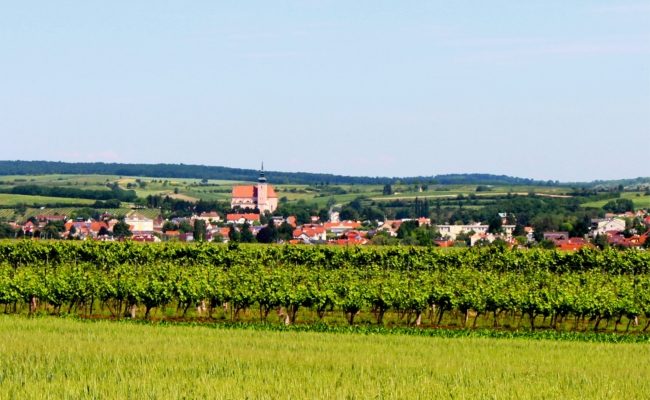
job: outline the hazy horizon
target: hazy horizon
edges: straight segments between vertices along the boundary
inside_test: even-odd
[[[221,4],[210,2],[13,3],[3,6],[0,15],[0,135],[0,159],[136,163],[179,163],[257,169],[262,160],[268,170],[362,176],[408,177],[455,173],[483,173],[568,182],[631,178],[650,175],[650,1],[615,2],[594,1],[527,3],[497,2],[462,5],[439,2],[349,2],[312,0],[275,3],[261,2]]]

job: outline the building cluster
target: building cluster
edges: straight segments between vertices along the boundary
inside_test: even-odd
[[[24,236],[48,238],[46,227],[51,223],[62,228],[57,237],[64,239],[116,240],[120,237],[115,232],[116,224],[121,223],[130,231],[130,240],[148,242],[171,241],[194,241],[196,221],[202,221],[205,228],[203,240],[228,242],[231,230],[241,231],[248,228],[255,237],[265,226],[259,213],[230,213],[222,217],[218,212],[205,212],[185,218],[149,218],[135,210],[119,220],[108,214],[104,214],[97,220],[74,220],[62,215],[40,215],[21,224],[12,224]],[[470,246],[491,243],[498,239],[510,245],[522,245],[515,236],[515,225],[502,224],[498,232],[490,232],[488,225],[482,223],[462,224],[433,224],[429,218],[391,220],[379,222],[375,226],[365,225],[360,221],[339,221],[335,212],[331,212],[329,221],[322,221],[314,215],[309,223],[298,224],[294,216],[285,217],[275,216],[270,217],[276,227],[290,225],[292,233],[288,243],[303,244],[367,245],[375,235],[381,234],[388,237],[398,237],[401,225],[411,220],[418,227],[433,227],[438,234],[435,244],[444,247],[455,246],[462,242]],[[647,243],[650,226],[650,216],[642,210],[632,214],[609,215],[605,218],[593,219],[589,234],[583,237],[570,237],[569,232],[543,232],[543,240],[562,250],[576,250],[605,243],[611,246],[630,248],[642,247]],[[524,227],[522,236],[529,242],[535,241],[532,227]],[[629,220],[635,220],[646,229],[642,232],[630,227]]]
[[[628,212],[620,214],[606,214],[605,218],[592,219],[589,234],[584,237],[570,237],[569,232],[545,232],[543,235],[544,240],[551,241],[558,249],[571,251],[578,250],[586,247],[591,249],[597,245],[607,245],[622,248],[641,248],[645,246],[650,232],[650,216],[646,210],[639,210],[636,212]],[[629,226],[631,221],[636,221],[638,226],[642,227],[641,231],[637,230],[634,223]]]
[[[330,211],[328,220],[324,221],[317,216],[312,216],[308,223],[298,224],[296,217],[271,216],[278,206],[278,197],[273,187],[268,184],[262,168],[257,184],[235,186],[232,190],[231,208],[237,212],[221,215],[216,212],[205,212],[185,218],[174,218],[166,220],[161,217],[150,218],[137,211],[133,211],[120,220],[109,214],[104,214],[95,220],[73,220],[61,215],[40,215],[21,224],[13,224],[14,228],[24,236],[46,238],[55,236],[64,239],[116,240],[128,236],[131,240],[148,242],[169,241],[194,241],[197,234],[201,235],[201,240],[217,242],[228,242],[233,233],[249,229],[254,238],[271,220],[276,228],[283,227],[285,242],[296,244],[366,245],[377,235],[389,238],[399,238],[401,225],[408,223],[412,227],[429,229],[437,234],[433,240],[438,246],[447,247],[461,245],[473,246],[492,243],[499,240],[511,246],[522,245],[541,239],[540,235],[536,236],[532,227],[518,227],[507,222],[515,220],[515,216],[504,213],[499,214],[502,223],[495,229],[480,222],[468,224],[433,224],[429,218],[391,220],[366,223],[359,221],[340,221],[337,211]],[[650,216],[644,209],[633,213],[607,214],[604,218],[592,220],[589,234],[582,237],[570,237],[569,232],[543,232],[543,239],[546,243],[563,250],[578,250],[585,247],[608,245],[627,248],[642,247],[647,243],[650,226]],[[56,231],[52,232],[51,226],[56,226]]]

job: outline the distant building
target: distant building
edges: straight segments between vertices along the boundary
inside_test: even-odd
[[[260,215],[255,213],[239,213],[235,214],[227,214],[227,224],[238,224],[240,225],[246,223],[252,224],[260,222]]]
[[[618,218],[610,218],[606,219],[592,219],[592,228],[591,233],[593,237],[594,237],[600,234],[604,234],[608,232],[621,232],[625,230],[626,226],[625,220]]]
[[[207,223],[206,224],[214,222],[215,223],[221,222],[221,217],[217,212],[211,211],[213,212],[203,212],[199,215],[194,217],[195,220],[202,220]]]
[[[457,235],[464,233],[487,233],[489,227],[490,226],[478,223],[477,224],[459,225],[436,225],[436,227],[443,238],[446,237],[452,240],[456,240]]]
[[[473,232],[473,234],[488,234],[489,225],[478,223],[473,224],[461,225],[451,225],[447,224],[443,225],[436,225],[436,226],[442,238],[448,238],[452,240],[456,240],[456,237],[460,234],[467,234]],[[503,235],[507,239],[511,238],[515,229],[515,225],[502,225],[501,228]]]
[[[323,226],[327,232],[331,232],[338,235],[346,232],[352,230],[358,229],[361,225],[361,223],[356,221],[342,221],[337,223],[331,222],[325,223]]]
[[[267,211],[272,212],[276,210],[278,205],[278,197],[273,187],[267,183],[262,164],[262,167],[257,185],[242,185],[234,186],[232,192],[231,206],[233,209],[238,208],[244,209],[247,208],[253,209],[258,208],[261,214]]]
[[[311,224],[307,224],[295,229],[293,233],[293,238],[301,241],[305,243],[319,242],[323,242],[327,240],[326,231],[325,227],[320,225]]]
[[[150,233],[154,231],[154,220],[143,215],[137,212],[132,212],[125,217],[124,222],[129,225],[130,230],[135,234],[140,233]]]
[[[550,231],[548,232],[544,232],[543,235],[543,239],[546,240],[554,241],[563,240],[568,240],[569,238],[569,232],[563,231]]]

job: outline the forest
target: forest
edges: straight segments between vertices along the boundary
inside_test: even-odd
[[[176,164],[129,164],[96,162],[90,163],[76,163],[45,161],[6,161],[0,161],[0,175],[31,175],[54,174],[98,174],[105,175],[208,179],[243,181],[255,181],[259,174],[259,170],[215,166]],[[320,173],[292,172],[268,171],[273,177],[273,182],[277,184],[383,184],[399,182],[405,183],[460,184],[545,185],[556,185],[560,183],[552,181],[537,181],[530,179],[513,177],[502,175],[480,174],[456,174],[409,177],[398,178],[394,177],[374,177],[348,176]]]

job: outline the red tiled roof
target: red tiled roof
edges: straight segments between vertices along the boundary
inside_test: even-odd
[[[108,227],[106,223],[102,222],[92,222],[90,225],[90,230],[94,232],[99,232],[101,229],[103,227],[107,229],[108,229]]]
[[[251,213],[246,213],[242,214],[227,214],[227,221],[236,221],[242,218],[246,219],[244,220],[258,221],[260,220],[260,216],[259,214]]]
[[[298,228],[293,231],[293,237],[298,237],[303,233],[309,237],[313,237],[316,236],[321,235],[326,232],[324,227],[316,225],[311,226],[307,225]]]
[[[567,239],[555,240],[556,245],[559,250],[568,251],[576,251],[586,247],[590,248],[594,246],[582,238],[571,238]]]
[[[639,247],[645,244],[647,238],[647,234],[641,235],[634,235],[628,238],[621,234],[614,234],[612,235],[608,235],[608,242],[611,244],[626,247]]]
[[[329,230],[338,228],[355,229],[360,227],[361,223],[354,221],[342,221],[337,223],[329,222],[325,223],[324,226],[326,230]]]
[[[241,185],[239,186],[234,186],[232,190],[232,198],[252,198],[257,197],[257,185]],[[277,195],[272,185],[267,185],[267,198],[277,198]]]
[[[251,198],[255,197],[256,187],[252,185],[246,185],[244,186],[234,186],[232,190],[232,197],[241,198],[241,197],[246,198]]]
[[[439,247],[453,247],[453,246],[455,242],[452,240],[436,240],[435,243],[438,244]]]

